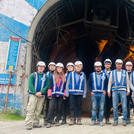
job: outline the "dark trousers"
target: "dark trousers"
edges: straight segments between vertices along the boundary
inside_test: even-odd
[[[46,94],[45,98],[44,107],[44,119],[46,119],[48,114],[49,104],[49,100]]]
[[[51,97],[53,98],[49,100],[49,107],[47,116],[46,121],[47,122],[52,123],[54,113],[56,104],[57,106],[56,117],[59,121],[61,118],[62,107],[63,101],[63,97]]]
[[[77,118],[81,117],[81,113],[82,109],[81,111],[82,107],[82,95],[70,95],[69,99],[70,101],[70,114],[71,118],[73,118],[77,117]]]
[[[65,101],[64,99],[63,102],[63,121],[66,121],[66,117],[68,112],[69,98],[68,96]]]
[[[130,119],[130,104],[132,92],[131,91],[129,96],[127,96],[127,119]]]
[[[110,115],[110,111],[112,106],[112,95],[109,99],[108,94],[106,94],[105,107],[105,119],[109,119]]]

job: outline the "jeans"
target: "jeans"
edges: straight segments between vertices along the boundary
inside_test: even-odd
[[[105,95],[103,94],[94,94],[91,96],[92,110],[92,121],[96,121],[97,117],[97,106],[99,106],[99,121],[102,122],[103,121],[104,111],[105,99]]]
[[[49,100],[49,107],[47,116],[46,121],[46,122],[51,123],[52,123],[54,113],[55,109],[56,104],[57,105],[57,109],[56,114],[57,119],[60,120],[61,119],[61,115],[63,102],[63,97],[51,97],[53,98]]]
[[[112,92],[113,106],[114,121],[114,122],[118,122],[118,108],[119,98],[121,101],[123,112],[123,121],[127,121],[127,100],[126,91],[121,90],[117,90]]]
[[[82,107],[82,97],[84,96],[80,95],[74,95],[70,94],[69,98],[70,102],[70,114],[71,118],[77,118],[75,117],[80,118],[81,117],[81,113],[82,109],[81,111]]]

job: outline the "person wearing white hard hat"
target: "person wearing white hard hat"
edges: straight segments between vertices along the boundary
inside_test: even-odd
[[[122,125],[125,126],[127,125],[127,96],[128,96],[130,92],[129,83],[129,79],[127,71],[126,71],[122,69],[123,63],[124,62],[120,59],[118,59],[115,61],[116,67],[116,69],[111,72],[108,85],[108,94],[109,98],[111,95],[111,91],[112,91],[112,95],[113,107],[114,121],[113,126],[117,126],[118,124],[118,108],[119,98],[121,101],[123,112],[123,118],[122,122],[123,121]]]
[[[26,129],[29,130],[30,130],[34,127],[35,128],[39,128],[43,126],[39,125],[40,114],[43,106],[45,96],[44,96],[46,91],[47,91],[49,84],[49,78],[44,72],[46,66],[44,62],[43,61],[39,61],[37,64],[37,72],[32,73],[29,77],[29,81],[28,85],[29,89],[29,100],[27,108],[27,113],[25,121]]]
[[[63,102],[63,119],[61,124],[66,124],[66,118],[68,110],[69,102],[69,97],[67,97]],[[66,66],[67,70],[65,75],[66,77],[66,82],[68,78],[68,77],[70,73],[70,72],[74,71],[74,64],[72,62],[69,62],[69,64],[68,62]]]
[[[74,70],[74,64],[71,62],[69,62],[69,64],[68,62],[66,66],[67,70],[67,74],[68,74]]]
[[[48,65],[48,72],[47,70],[46,74],[49,78],[50,80],[51,78],[51,77],[55,70],[56,66],[57,65],[53,62],[50,62]],[[46,97],[45,96],[44,107],[44,125],[45,127],[47,125],[46,121],[45,121],[47,117],[49,104],[49,100],[48,97]],[[46,92],[46,96],[47,96],[47,94]],[[53,120],[53,122],[54,122],[54,121]]]
[[[125,67],[127,71],[127,72],[132,72],[133,65],[132,62],[128,61],[127,63],[126,61]],[[130,73],[130,74],[131,74],[132,73]]]
[[[131,85],[130,83],[130,93],[127,97],[127,124],[131,123],[130,122],[130,104],[132,92]],[[126,70],[128,73],[129,79],[131,83],[131,79],[132,81],[131,77],[133,74],[132,70],[133,66],[132,62],[128,61],[127,61],[125,65]]]
[[[49,79],[55,70],[56,66],[57,65],[53,62],[50,62],[48,65],[48,69],[49,71],[45,73],[49,76]]]
[[[81,61],[77,61],[73,64],[76,66],[76,65],[80,65],[83,66],[83,63]]]
[[[65,76],[66,76],[66,80],[67,80],[70,73],[70,72],[74,71],[74,64],[71,62],[69,62],[69,64],[68,62],[66,66],[67,70]]]
[[[47,120],[46,118],[47,126],[45,127],[50,128],[51,126],[53,117],[55,109],[55,108],[57,105],[56,118],[55,120],[56,126],[60,125],[59,121],[61,120],[61,116],[63,101],[64,98],[65,100],[65,92],[66,94],[65,87],[65,80],[64,69],[64,65],[61,63],[57,63],[56,66],[56,68],[50,80],[50,83],[48,91],[48,98],[50,99],[49,102],[49,107],[48,111]]]
[[[82,102],[82,98],[86,98],[87,89],[86,80],[86,75],[82,71],[83,65],[81,61],[76,61],[74,65],[75,65],[75,70],[69,74],[68,79],[66,85],[66,96],[69,97],[70,105],[70,115],[71,117],[69,125],[74,125],[75,123],[75,118],[77,115],[77,120],[76,124],[79,125],[83,124],[81,122],[81,116]]]
[[[99,122],[100,126],[104,126],[103,120],[104,112],[105,99],[106,93],[107,83],[107,79],[106,72],[105,74],[102,70],[102,63],[100,61],[96,61],[94,64],[94,66],[95,72],[91,73],[89,77],[89,88],[91,95],[92,111],[92,116],[91,125],[95,125],[97,123],[95,123],[97,119],[97,106],[99,106]]]
[[[111,124],[109,120],[110,116],[110,112],[112,105],[112,97],[108,97],[108,94],[106,94],[105,103],[105,114],[106,124]],[[108,79],[109,79],[111,71],[111,69],[112,61],[110,59],[107,59],[104,61],[104,65],[105,69],[103,70],[104,74],[105,72]]]

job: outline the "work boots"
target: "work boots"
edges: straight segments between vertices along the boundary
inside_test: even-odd
[[[82,125],[81,118],[78,118],[77,121],[77,125]]]
[[[60,126],[59,119],[56,118],[55,120],[55,124],[56,126]]]
[[[38,124],[37,125],[33,125],[33,128],[41,128],[43,126]]]
[[[109,120],[109,118],[106,119],[106,124],[110,124],[109,125],[111,124]]]
[[[74,125],[74,118],[71,118],[70,121],[69,125],[72,126],[70,125]]]

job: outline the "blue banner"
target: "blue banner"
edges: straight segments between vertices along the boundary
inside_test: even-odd
[[[2,74],[1,72],[0,77],[0,85],[8,85],[9,81],[10,74]],[[15,85],[16,81],[16,74],[12,74],[11,81],[11,85]]]
[[[16,70],[18,58],[19,51],[21,38],[10,37],[9,43],[10,42],[8,51],[7,62],[6,67],[6,71],[10,71],[14,72]]]

